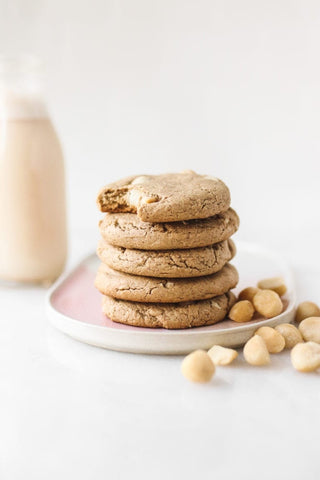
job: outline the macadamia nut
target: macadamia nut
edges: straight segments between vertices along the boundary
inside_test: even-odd
[[[280,296],[284,295],[286,293],[287,289],[283,278],[281,277],[274,277],[270,278],[264,279],[258,282],[258,288],[262,289],[266,289],[274,291]]]
[[[258,335],[254,335],[251,339],[248,340],[244,347],[243,352],[244,357],[246,361],[250,364],[255,366],[259,366],[266,365],[270,363],[270,358],[268,350],[265,342],[262,337]]]
[[[226,348],[218,345],[214,345],[208,352],[208,354],[215,365],[218,365],[223,366],[228,365],[238,356],[238,352],[235,350],[230,348]]]
[[[304,342],[302,336],[300,332],[294,325],[286,323],[275,326],[275,330],[277,331],[282,335],[285,341],[285,348],[288,349],[292,349],[296,344]]]
[[[259,290],[256,294],[253,299],[253,304],[258,313],[262,315],[267,318],[272,318],[278,315],[282,312],[283,307],[282,302],[278,294],[272,290],[266,290]]]
[[[251,320],[254,314],[254,308],[251,302],[247,300],[243,300],[235,303],[231,309],[229,313],[229,318],[234,321],[237,322],[241,323],[243,322],[247,322]]]
[[[253,301],[253,297],[254,297],[257,292],[258,294],[259,289],[255,287],[247,287],[240,292],[238,298],[240,300],[247,300],[251,302]]]
[[[303,320],[310,317],[320,317],[320,311],[319,307],[315,303],[307,301],[306,301],[299,304],[296,311],[295,322],[299,323]]]
[[[181,370],[184,377],[193,382],[205,383],[210,381],[215,372],[215,366],[207,352],[200,350],[196,350],[185,357],[182,363]]]
[[[255,333],[255,335],[258,335],[263,338],[267,347],[269,353],[278,353],[282,351],[284,349],[285,345],[285,340],[283,336],[277,331],[273,328],[267,326],[263,326],[258,329]]]
[[[305,319],[300,323],[299,328],[300,331],[305,341],[312,341],[320,344],[320,318],[318,317],[311,317]]]
[[[303,372],[311,372],[317,370],[320,366],[320,345],[314,342],[298,343],[291,351],[291,360],[293,365],[296,370]]]

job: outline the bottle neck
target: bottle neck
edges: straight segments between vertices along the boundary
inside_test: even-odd
[[[28,56],[20,56],[16,57],[0,57],[0,109],[2,118],[37,118],[48,116],[43,94],[43,71],[39,60],[34,57]]]

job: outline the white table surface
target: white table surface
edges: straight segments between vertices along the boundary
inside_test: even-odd
[[[320,373],[302,374],[292,370],[288,352],[272,356],[272,365],[262,368],[246,366],[241,355],[235,366],[218,368],[213,381],[206,385],[189,384],[180,374],[181,357],[144,356],[107,351],[76,342],[50,327],[44,313],[45,290],[40,288],[0,288],[0,480],[103,479],[237,479],[320,479]],[[299,300],[319,297],[320,281],[319,271],[307,262],[305,267],[296,261],[294,249],[289,252],[297,279]],[[73,261],[94,246],[82,234],[73,238]]]

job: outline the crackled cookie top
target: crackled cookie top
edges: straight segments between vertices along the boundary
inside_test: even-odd
[[[230,193],[226,185],[220,180],[211,176],[199,175],[192,171],[186,171],[181,173],[157,175],[131,176],[106,186],[100,191],[97,200],[98,206],[102,212],[119,213],[136,213],[143,222],[171,222],[194,219],[201,219],[211,217],[227,210],[230,205]]]
[[[103,312],[112,320],[119,323],[141,327],[176,329],[181,329],[214,324],[224,319],[235,301],[235,295],[231,292],[206,300],[202,300],[193,302],[173,304],[165,303],[161,303],[150,304],[120,300],[107,296],[103,296]]]
[[[116,246],[134,249],[151,250],[161,250],[184,249],[202,247],[210,245],[226,240],[237,231],[239,224],[239,218],[235,211],[230,208],[227,211],[210,218],[204,219],[175,222],[159,223],[142,222],[137,215],[129,213],[110,214],[106,214],[104,218],[100,223],[100,231],[103,238],[106,242]]]
[[[120,299],[139,302],[154,303],[170,303],[190,301],[212,298],[227,292],[238,284],[238,272],[232,265],[227,264],[218,272],[214,274],[195,278],[177,278],[167,279],[133,275],[113,270],[105,264],[101,264],[96,277],[95,284],[96,288],[102,293],[109,296]]]
[[[160,251],[152,250],[147,251],[113,246],[102,240],[101,240],[97,249],[97,253],[101,261],[113,269],[134,275],[139,275],[151,277],[170,278],[179,278],[198,277],[212,274],[217,272],[222,269],[224,265],[232,259],[235,254],[235,246],[231,239],[207,247],[179,250],[164,250]]]

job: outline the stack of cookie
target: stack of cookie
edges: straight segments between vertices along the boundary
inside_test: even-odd
[[[161,327],[173,329],[210,325],[224,319],[235,300],[231,290],[238,283],[238,272],[229,262],[235,254],[235,248],[230,236],[238,230],[239,220],[235,211],[230,208],[230,192],[221,180],[187,171],[177,174],[150,176],[129,177],[102,189],[98,197],[98,206],[102,212],[107,212],[100,224],[101,239],[97,252],[102,262],[94,284],[103,295],[103,312],[115,322],[144,327]]]

